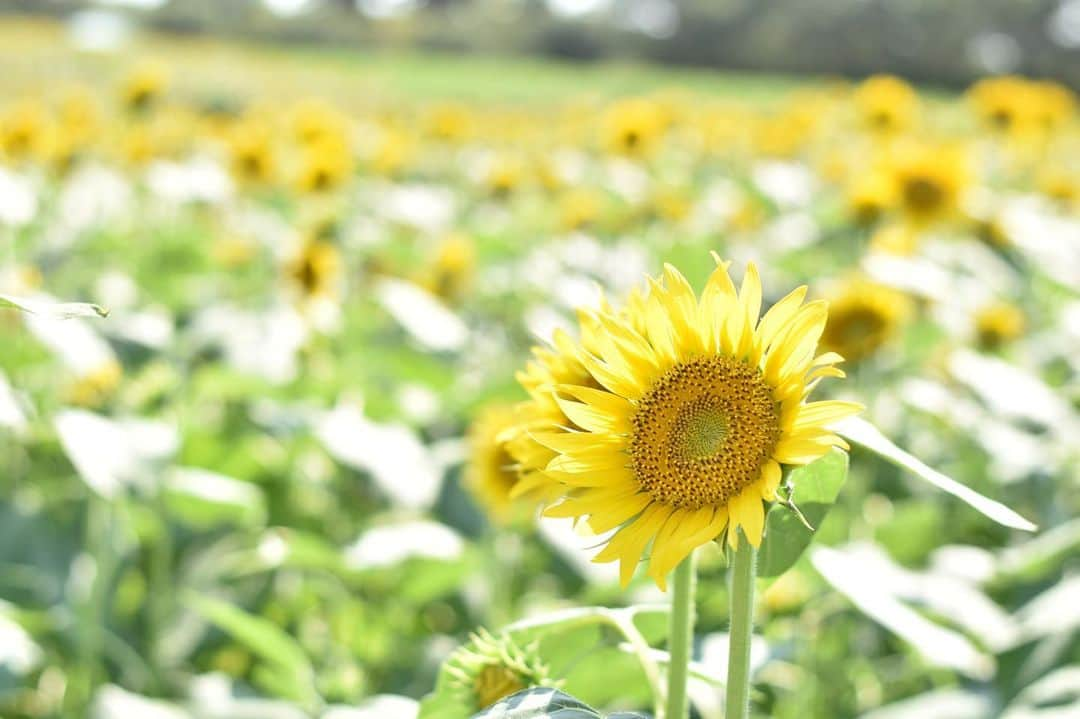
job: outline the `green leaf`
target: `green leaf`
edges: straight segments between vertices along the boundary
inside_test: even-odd
[[[107,310],[95,304],[83,303],[64,303],[40,301],[0,294],[0,307],[8,307],[32,314],[60,319],[68,319],[76,317],[105,317],[109,314]]]
[[[266,619],[253,615],[230,603],[216,598],[189,593],[184,602],[193,610],[233,638],[270,665],[269,671],[292,690],[288,693],[302,693],[304,698],[314,697],[314,672],[305,652],[295,640],[276,625]]]
[[[777,577],[791,567],[805,551],[835,501],[847,477],[848,454],[836,448],[811,464],[792,470],[789,476],[790,483],[793,487],[792,500],[815,531],[809,530],[792,510],[776,503],[767,514],[766,529],[759,556],[759,577]]]
[[[927,465],[895,444],[870,422],[857,417],[847,419],[836,427],[836,432],[851,441],[877,454],[891,463],[912,472],[927,482],[965,502],[981,513],[1003,526],[1028,531],[1035,531],[1037,526],[1003,504],[990,499]]]
[[[472,719],[604,719],[602,714],[570,695],[551,688],[534,688],[523,691],[501,700],[487,709],[475,715]],[[609,719],[644,719],[644,715],[624,712],[608,715]]]

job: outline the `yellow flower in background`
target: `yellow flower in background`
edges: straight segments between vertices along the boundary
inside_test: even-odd
[[[494,196],[500,198],[506,198],[519,188],[524,178],[524,169],[521,162],[517,158],[509,156],[504,156],[496,159],[488,169],[484,181],[487,190]]]
[[[909,256],[915,253],[919,246],[920,234],[907,225],[898,223],[884,226],[874,232],[870,240],[870,251],[900,256]]]
[[[309,239],[285,265],[285,275],[289,284],[303,301],[324,298],[336,298],[339,292],[342,266],[340,254],[335,245],[320,239]]]
[[[346,116],[329,103],[319,99],[307,99],[296,104],[291,113],[291,127],[294,137],[302,144],[309,145],[318,144],[328,140],[344,142],[348,136],[349,120]]]
[[[527,510],[527,505],[518,501],[512,491],[518,480],[517,462],[507,449],[507,431],[515,427],[518,418],[513,405],[492,405],[481,411],[471,424],[467,435],[468,457],[463,476],[465,487],[487,513],[490,518],[500,525],[521,518]]]
[[[436,139],[448,142],[457,142],[466,138],[470,133],[473,123],[472,114],[468,108],[462,105],[450,103],[436,105],[428,110],[425,123],[426,129],[429,135]]]
[[[352,173],[354,164],[350,147],[344,140],[328,138],[313,142],[303,149],[300,172],[297,181],[297,188],[304,193],[322,193],[334,190],[341,186]]]
[[[562,195],[559,202],[560,225],[563,230],[571,231],[585,229],[597,221],[601,213],[604,196],[600,191],[589,188],[579,188],[569,190]]]
[[[665,117],[659,106],[654,102],[644,99],[628,99],[617,102],[607,110],[604,123],[604,144],[608,151],[614,154],[637,158],[646,156],[654,150],[666,130]]]
[[[1013,304],[1005,302],[997,302],[979,310],[975,317],[975,328],[976,342],[981,349],[993,351],[1023,335],[1026,328],[1027,322],[1023,312]]]
[[[895,204],[897,199],[896,186],[889,177],[881,173],[871,173],[860,176],[849,189],[847,197],[848,212],[856,223],[865,227],[872,226],[882,219]]]
[[[890,159],[888,171],[893,182],[897,205],[904,218],[918,226],[952,218],[959,210],[961,198],[970,181],[966,157],[958,147],[921,145],[898,148]]]
[[[16,161],[26,160],[37,155],[42,149],[49,126],[49,118],[45,108],[39,101],[27,99],[18,102],[7,108],[0,116],[0,148],[6,158]]]
[[[135,66],[131,72],[124,80],[121,86],[120,93],[123,105],[131,111],[142,112],[149,110],[157,103],[166,91],[169,79],[168,69],[162,63],[154,61],[146,61]]]
[[[855,362],[865,359],[873,354],[895,335],[912,310],[912,301],[908,296],[899,291],[862,278],[855,278],[844,283],[829,298],[829,317],[821,338],[822,348],[838,353],[850,361]]]
[[[667,574],[693,550],[727,532],[728,543],[735,545],[740,527],[751,544],[760,545],[764,528],[765,502],[775,500],[784,465],[806,465],[843,443],[827,426],[860,410],[858,405],[841,401],[805,402],[817,378],[844,374],[833,365],[843,358],[831,353],[818,355],[815,348],[828,318],[825,302],[803,303],[807,288],[798,288],[776,303],[759,321],[762,298],[756,267],[749,265],[738,293],[728,274],[727,263],[719,263],[699,299],[682,275],[670,265],[635,305],[618,313],[607,310],[584,314],[596,348],[578,342],[562,350],[586,369],[593,381],[585,384],[555,384],[545,390],[572,424],[532,433],[532,438],[555,454],[543,472],[564,486],[564,499],[545,511],[551,517],[588,517],[589,528],[598,533],[616,530],[594,561],[619,561],[622,584],[627,584],[650,543],[649,574],[663,590]]]
[[[1036,184],[1043,194],[1066,208],[1080,205],[1080,170],[1071,172],[1062,167],[1048,167],[1040,173]]]
[[[263,124],[252,120],[247,120],[236,124],[228,133],[228,145],[230,160],[230,167],[235,178],[244,184],[261,184],[272,180],[275,168],[275,157],[273,151],[273,140],[271,130]]]
[[[854,93],[854,100],[863,124],[872,132],[890,134],[908,130],[914,125],[919,108],[919,100],[916,92],[909,84],[897,77],[889,75],[875,75],[862,82]]]
[[[114,360],[109,360],[95,370],[79,377],[67,390],[67,401],[80,407],[95,408],[101,406],[113,393],[120,384],[123,376],[123,370],[120,364]]]
[[[474,242],[466,235],[459,233],[452,233],[439,244],[435,251],[433,259],[421,274],[419,284],[432,293],[450,302],[460,301],[466,296],[472,284],[476,266],[476,250]]]

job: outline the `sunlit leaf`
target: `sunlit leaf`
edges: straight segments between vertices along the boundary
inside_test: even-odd
[[[184,600],[189,607],[261,658],[275,677],[298,687],[308,693],[313,693],[311,686],[314,676],[312,665],[300,645],[280,628],[268,620],[251,614],[228,602],[215,598],[188,592]]]
[[[59,319],[67,319],[77,317],[107,317],[109,313],[106,309],[94,304],[86,303],[67,303],[51,302],[21,298],[0,294],[0,308],[7,307],[23,311],[32,314]]]
[[[1008,507],[983,495],[930,467],[917,458],[900,448],[869,422],[860,418],[848,418],[836,427],[836,431],[847,439],[872,451],[888,461],[911,472],[940,489],[960,499],[989,518],[1005,526],[1026,531],[1035,531],[1037,526]]]
[[[766,530],[759,555],[759,576],[766,578],[779,576],[794,564],[810,544],[817,530],[835,502],[847,477],[848,455],[840,450],[834,449],[811,464],[793,469],[788,477],[793,488],[791,500],[815,531],[809,529],[792,509],[779,504],[773,505],[767,517]]]

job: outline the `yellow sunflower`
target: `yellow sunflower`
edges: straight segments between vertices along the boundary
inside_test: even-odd
[[[810,463],[843,442],[827,428],[834,422],[861,410],[858,405],[843,401],[805,402],[820,377],[844,375],[834,364],[843,358],[831,353],[817,355],[816,346],[828,318],[824,301],[803,304],[806,288],[798,288],[779,301],[759,320],[762,296],[757,269],[750,264],[737,293],[724,263],[719,263],[699,299],[680,272],[668,265],[661,279],[651,280],[648,293],[619,313],[605,308],[585,315],[588,340],[562,349],[586,370],[591,382],[532,388],[546,393],[570,422],[530,435],[553,454],[543,473],[563,486],[562,500],[545,511],[551,517],[584,517],[597,534],[617,529],[593,561],[620,561],[622,583],[627,585],[650,542],[649,575],[665,590],[667,574],[695,548],[726,533],[728,543],[737,545],[739,528],[753,545],[760,545],[764,529],[765,502],[775,500],[784,466]]]
[[[911,299],[897,290],[857,277],[845,283],[830,298],[830,312],[821,341],[822,346],[828,350],[838,353],[855,363],[873,354],[894,335],[911,310]]]
[[[983,349],[993,351],[1014,340],[1021,336],[1025,330],[1027,322],[1024,313],[1016,306],[1007,302],[996,302],[983,308],[976,313],[975,320],[975,333],[978,346]]]
[[[464,485],[492,519],[499,523],[506,523],[520,516],[522,506],[511,493],[518,479],[518,474],[515,460],[506,447],[506,430],[513,427],[518,419],[513,405],[490,405],[478,415],[469,428],[468,437],[468,460],[464,472]]]
[[[889,75],[875,75],[863,81],[856,90],[854,99],[862,120],[869,130],[880,133],[892,133],[905,130],[911,127],[918,112],[919,100],[917,93],[909,84],[897,77]]]
[[[892,160],[890,170],[899,209],[907,220],[919,225],[945,219],[957,213],[963,193],[967,188],[969,178],[966,158],[958,148],[927,145],[901,149]]]

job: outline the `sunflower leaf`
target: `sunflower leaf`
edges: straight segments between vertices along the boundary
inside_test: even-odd
[[[810,544],[816,532],[808,527],[820,528],[823,520],[834,503],[847,476],[848,458],[846,452],[834,449],[811,464],[791,470],[787,480],[793,488],[788,500],[799,508],[797,512],[781,503],[774,504],[766,519],[766,530],[759,555],[759,576],[766,578],[777,577],[791,567],[799,558]]]
[[[1035,531],[1037,526],[1008,507],[983,495],[930,467],[914,456],[900,448],[871,423],[860,418],[848,418],[835,427],[836,432],[851,441],[877,454],[887,461],[911,472],[938,488],[960,499],[987,517],[1004,526],[1025,531]]]
[[[32,314],[59,319],[68,319],[78,317],[105,317],[109,315],[109,311],[95,304],[85,303],[67,303],[51,302],[21,298],[0,294],[0,308],[8,307]]]

